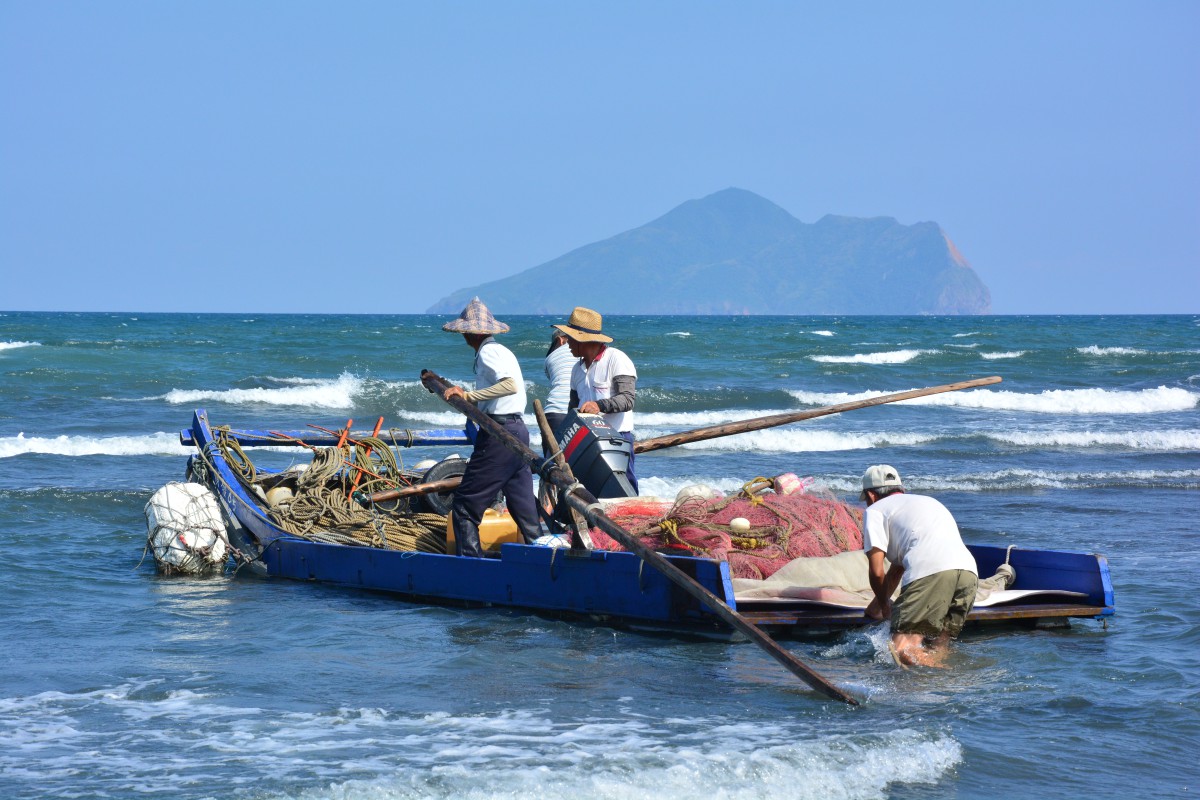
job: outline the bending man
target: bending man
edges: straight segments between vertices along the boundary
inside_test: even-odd
[[[879,620],[890,615],[892,628],[891,645],[893,655],[903,665],[919,664],[937,667],[945,655],[949,641],[958,636],[974,603],[978,582],[976,562],[961,538],[957,524],[948,509],[934,498],[906,494],[897,471],[887,464],[869,467],[863,476],[861,497],[868,505],[863,517],[863,543],[868,559],[870,584],[875,596],[865,611],[868,617]],[[891,597],[899,585],[902,591],[893,608]]]
[[[460,556],[483,557],[478,530],[484,513],[502,489],[509,510],[527,544],[541,535],[532,485],[532,472],[526,461],[481,428],[476,435],[473,451],[451,504],[457,552]],[[494,340],[493,335],[509,331],[509,326],[496,320],[477,296],[464,309],[458,318],[443,325],[443,330],[460,333],[475,352],[475,390],[468,392],[457,386],[451,386],[444,392],[444,398],[460,397],[474,404],[527,446],[531,438],[522,418],[526,403],[525,385],[521,369],[513,352]]]

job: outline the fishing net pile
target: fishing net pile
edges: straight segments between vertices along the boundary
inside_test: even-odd
[[[648,546],[666,554],[698,556],[728,561],[733,578],[767,578],[795,558],[832,556],[847,551],[862,549],[861,510],[836,499],[831,494],[808,490],[785,494],[773,490],[773,481],[758,477],[733,496],[713,498],[687,496],[669,505],[632,502],[615,503],[606,511],[611,518]],[[621,550],[621,545],[596,528],[590,532],[596,549]],[[736,517],[750,521],[749,531],[734,530],[730,524]]]
[[[301,469],[259,477],[252,463],[234,439],[218,430],[218,444],[230,465],[263,503],[266,517],[280,528],[298,537],[320,542],[374,547],[394,550],[445,553],[447,517],[437,513],[415,510],[405,501],[389,507],[378,503],[365,508],[355,498],[355,494],[364,494],[409,483],[390,448],[383,440],[369,438],[339,447],[312,448],[312,462]]]

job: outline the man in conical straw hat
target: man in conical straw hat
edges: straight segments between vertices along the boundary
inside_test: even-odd
[[[509,511],[527,543],[534,541],[540,533],[532,482],[532,472],[526,461],[484,430],[477,432],[473,451],[451,504],[457,552],[459,556],[484,557],[478,534],[483,515],[499,493],[503,491]],[[475,352],[475,390],[465,391],[459,386],[449,386],[444,398],[461,397],[475,405],[527,446],[531,438],[522,418],[526,404],[525,385],[521,369],[514,353],[494,340],[493,335],[509,332],[509,326],[496,320],[480,299],[475,296],[457,318],[443,325],[443,330],[461,334]]]
[[[626,477],[637,492],[632,445],[634,441],[634,424],[633,409],[635,404],[637,372],[630,358],[622,350],[609,346],[613,339],[602,332],[602,316],[596,311],[583,307],[575,307],[567,323],[553,326],[567,336],[571,354],[580,360],[576,364],[572,374],[569,406],[583,413],[601,414],[609,426],[620,433],[631,445]]]

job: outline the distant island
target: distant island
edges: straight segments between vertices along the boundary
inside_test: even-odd
[[[990,292],[938,224],[929,221],[906,226],[889,217],[861,218],[827,215],[812,225],[802,222],[777,205],[749,191],[731,188],[687,202],[645,225],[578,249],[512,276],[456,291],[429,307],[428,314],[458,313],[473,296],[478,295],[498,314],[567,314],[574,305],[587,305],[608,314],[764,315],[887,314],[967,315],[991,313]]]

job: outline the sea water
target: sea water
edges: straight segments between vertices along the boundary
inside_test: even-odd
[[[201,406],[215,423],[254,428],[354,427],[451,428],[463,419],[418,383],[423,367],[462,383],[471,379],[472,352],[438,317],[11,313],[0,315],[0,798],[688,798],[964,798],[1187,797],[1200,791],[1200,600],[1200,533],[1200,317],[605,317],[604,326],[638,366],[637,432],[640,438],[994,374],[1002,383],[642,455],[637,464],[643,493],[666,496],[699,481],[733,492],[750,479],[792,471],[849,500],[866,465],[892,463],[912,490],[937,496],[953,511],[968,542],[1102,552],[1113,570],[1117,615],[1108,622],[1075,621],[1068,630],[970,632],[954,649],[949,670],[897,669],[887,655],[885,625],[786,647],[865,702],[857,710],[820,699],[751,644],[682,641],[498,610],[451,609],[312,584],[230,575],[204,579],[159,577],[145,551],[145,501],[165,482],[182,479],[186,457],[177,435]],[[504,342],[518,355],[533,397],[546,397],[542,363],[553,319],[513,316]],[[278,465],[307,460],[303,453],[269,452],[254,455]],[[406,463],[447,455],[455,448],[403,452]]]

